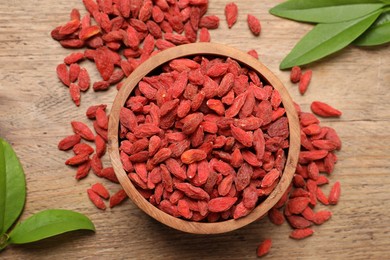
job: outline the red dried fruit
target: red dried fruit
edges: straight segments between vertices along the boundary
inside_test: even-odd
[[[187,115],[182,121],[184,124],[182,128],[182,132],[188,135],[193,133],[195,132],[197,128],[203,120],[203,113],[194,113]]]
[[[247,92],[245,92],[240,94],[234,99],[234,100],[232,105],[226,110],[225,115],[228,118],[232,118],[238,114],[243,106],[245,102],[247,94]]]
[[[210,175],[210,167],[208,162],[206,161],[208,160],[203,160],[198,163],[197,164],[197,173],[195,176],[192,181],[194,185],[199,186],[203,185],[207,182]]]
[[[225,114],[225,110],[224,106],[220,100],[214,99],[208,99],[206,103],[208,107],[214,111],[219,115],[221,115],[221,116]]]
[[[290,215],[292,216],[287,216],[287,219],[290,225],[294,228],[301,229],[310,227],[312,224],[312,222],[302,217],[295,215]]]
[[[210,42],[210,34],[208,30],[208,29],[203,27],[203,28],[200,29],[199,34],[199,42]]]
[[[146,151],[143,151],[139,152],[129,156],[129,160],[132,162],[146,162],[148,160],[149,156],[148,152]]]
[[[270,249],[272,245],[272,240],[270,239],[264,239],[266,240],[262,241],[260,245],[258,246],[257,251],[257,256],[260,257],[261,257],[269,253]]]
[[[84,139],[88,141],[94,141],[95,137],[91,130],[90,129],[87,125],[81,122],[76,121],[72,121],[71,123],[74,133],[79,135]]]
[[[91,167],[91,163],[90,160],[87,160],[87,161],[83,163],[78,166],[77,171],[75,177],[76,180],[79,180],[86,177],[89,173]]]
[[[190,207],[187,201],[182,199],[178,201],[177,206],[177,210],[180,215],[187,219],[190,219],[192,216],[192,211],[191,213]]]
[[[328,153],[328,151],[324,150],[314,150],[312,151],[301,151],[299,157],[299,161],[311,161],[323,159]]]
[[[250,91],[247,91],[247,96],[244,104],[241,109],[239,113],[239,117],[241,118],[245,118],[251,115],[256,104],[256,102],[254,94],[252,90],[248,90]]]
[[[60,40],[60,43],[62,47],[66,48],[70,48],[75,49],[84,47],[85,42],[83,40],[75,39],[63,39],[65,40]]]
[[[219,85],[217,92],[218,96],[221,97],[225,96],[231,89],[233,87],[234,81],[234,76],[232,73],[228,72],[223,77]]]
[[[104,210],[106,209],[106,206],[101,197],[91,189],[87,189],[87,193],[89,198],[94,205],[98,208]]]
[[[230,28],[236,23],[238,15],[238,8],[236,4],[232,2],[230,3],[228,3],[225,7],[225,15],[228,26]]]
[[[76,134],[75,135],[71,135],[66,137],[59,142],[58,145],[58,149],[61,150],[65,151],[70,149],[76,145],[76,144],[80,143],[81,139],[80,135]]]
[[[156,97],[157,90],[154,88],[149,84],[143,81],[140,81],[138,85],[138,88],[141,93],[147,98],[151,100],[155,100],[155,95]]]
[[[159,133],[161,130],[159,127],[153,124],[144,123],[136,127],[135,128],[133,132],[134,134],[137,138],[141,138],[150,137]]]
[[[101,105],[97,105],[91,106],[89,107],[86,112],[86,116],[90,119],[95,119],[96,115],[96,111],[100,106],[103,109],[105,109],[107,106],[103,104],[99,104]]]
[[[196,162],[204,160],[207,156],[206,152],[200,149],[190,149],[186,151],[181,155],[181,161],[186,164],[190,164]]]
[[[307,208],[310,201],[310,199],[306,197],[296,197],[291,199],[287,202],[287,206],[290,213],[295,214],[299,214],[301,213]]]
[[[108,199],[110,197],[109,193],[105,187],[104,187],[102,183],[96,183],[91,186],[91,190],[93,191],[101,197],[105,199]]]
[[[99,177],[101,176],[101,172],[103,168],[103,165],[101,160],[95,153],[92,157],[91,162],[91,167],[95,175],[97,175]]]
[[[313,101],[310,108],[313,112],[314,113],[320,116],[325,117],[338,117],[342,115],[342,112],[325,103],[318,101]]]
[[[174,176],[180,180],[185,180],[187,176],[186,173],[186,171],[182,168],[177,160],[172,158],[170,158],[165,161],[165,164],[170,173]]]
[[[73,148],[73,151],[76,155],[81,154],[89,154],[89,155],[93,153],[94,151],[94,149],[89,145],[85,143],[78,143],[80,144],[76,144]]]
[[[254,49],[251,50],[247,52],[247,53],[256,59],[260,58],[259,57],[259,56],[256,50]]]
[[[204,16],[200,19],[199,23],[199,27],[202,28],[213,29],[217,29],[219,26],[219,18],[217,16],[213,15],[208,15],[210,16]]]
[[[184,194],[190,198],[194,199],[203,200],[209,200],[210,198],[209,194],[205,191],[202,189],[198,187],[196,187],[188,183],[175,183],[174,185],[176,189],[180,190],[180,191],[184,192]]]
[[[235,180],[235,186],[237,190],[237,191],[241,191],[245,189],[250,183],[251,177],[253,174],[253,169],[249,164],[245,163],[244,162],[237,172],[237,174]]]
[[[97,25],[92,25],[94,26],[89,26],[81,29],[79,32],[79,39],[84,41],[89,39],[98,34],[101,33],[101,28]]]
[[[302,74],[300,78],[299,87],[299,91],[301,94],[302,95],[305,93],[311,80],[312,74],[312,70],[308,70]]]
[[[336,205],[338,202],[340,196],[341,190],[340,186],[340,182],[337,181],[332,187],[328,198],[328,201],[330,205]]]
[[[83,164],[85,162],[89,160],[89,154],[84,153],[82,154],[78,154],[66,160],[65,163],[67,165],[73,165],[71,166]]]
[[[111,59],[108,52],[108,48],[103,47],[96,49],[96,55],[95,53],[94,59],[96,66],[103,80],[108,81],[111,76],[114,70],[114,64]]]
[[[242,202],[241,202],[237,204],[235,208],[233,213],[233,217],[234,219],[238,219],[248,215],[252,210],[245,207]]]
[[[218,194],[222,196],[226,196],[229,192],[231,189],[234,180],[234,176],[235,175],[231,174],[222,179],[222,180],[218,186]]]
[[[247,21],[249,28],[254,35],[257,36],[260,34],[261,30],[261,25],[259,20],[254,16],[250,14],[248,14],[247,19]]]
[[[127,196],[126,192],[122,189],[121,189],[110,197],[110,201],[109,204],[110,208],[112,208],[116,206],[122,202],[127,198]]]
[[[312,220],[316,225],[320,225],[329,220],[332,215],[331,211],[323,210],[315,213],[314,218]]]
[[[247,132],[238,127],[237,127],[232,124],[230,126],[233,137],[239,142],[246,147],[251,147],[253,143],[253,135],[249,132]]]
[[[300,80],[302,72],[301,73],[301,68],[299,66],[295,66],[293,67],[292,67],[290,75],[290,79],[292,83],[298,83]]]
[[[290,234],[290,238],[296,239],[298,240],[303,239],[312,235],[314,232],[315,231],[310,228],[305,228],[301,229],[297,229],[293,230]]]
[[[115,183],[119,183],[119,180],[117,178],[114,170],[113,167],[105,167],[107,168],[103,168],[100,172],[100,176],[98,177],[102,177]]]
[[[160,163],[165,161],[166,160],[171,157],[172,153],[172,151],[168,148],[162,148],[156,153],[155,154],[151,160],[150,159],[151,164],[156,165]],[[167,162],[167,166],[168,168],[168,164]]]
[[[248,186],[250,187],[245,188],[243,192],[243,199],[242,201],[245,207],[249,209],[253,209],[255,207],[258,200],[258,196],[256,188],[252,186]]]
[[[262,162],[258,160],[255,154],[247,150],[243,150],[242,152],[242,156],[244,160],[245,161],[252,166],[256,167],[260,167],[262,164]]]
[[[95,115],[96,121],[99,127],[103,128],[104,129],[108,129],[108,117],[105,111],[106,110],[102,108],[104,107],[98,107],[96,110]]]
[[[75,32],[79,29],[80,24],[80,20],[78,19],[72,19],[72,20],[66,23],[65,25],[61,26],[60,31],[59,29],[59,34],[65,35],[69,35]]]
[[[327,132],[325,138],[325,139],[333,142],[334,144],[335,142],[336,148],[337,150],[341,149],[341,141],[335,130],[332,128],[327,128]]]
[[[162,105],[160,108],[160,117],[162,117],[166,115],[171,112],[178,107],[179,103],[179,99],[173,99],[175,100],[171,100],[163,104]]]
[[[319,177],[319,170],[317,164],[314,162],[310,162],[312,163],[309,163],[307,168],[308,170],[308,177],[311,178],[311,179],[316,181]]]
[[[75,52],[70,54],[64,58],[64,63],[68,65],[75,63],[76,63],[81,60],[84,59],[84,53],[80,52]]]
[[[86,69],[85,68],[81,68],[78,77],[78,85],[81,91],[87,91],[90,86],[90,78],[88,73]]]
[[[276,225],[281,225],[283,224],[285,219],[284,218],[283,214],[277,209],[275,208],[270,208],[272,209],[268,212],[268,216],[271,222]]]
[[[56,69],[57,75],[58,77],[64,85],[68,86],[70,85],[70,81],[69,74],[66,64],[62,63],[63,64],[59,64]]]
[[[218,197],[211,199],[208,203],[208,210],[211,212],[223,212],[229,210],[237,200],[237,199],[235,196],[234,198],[228,197]]]
[[[272,186],[280,176],[280,172],[276,169],[273,169],[265,175],[262,181],[261,186],[262,188],[266,188]]]
[[[106,150],[106,143],[104,139],[99,135],[98,135],[95,137],[95,141],[96,153],[98,157],[101,157],[105,154]]]

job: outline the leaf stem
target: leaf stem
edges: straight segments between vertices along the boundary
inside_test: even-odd
[[[1,251],[6,247],[8,246],[9,235],[5,233],[6,234],[3,234],[0,238],[0,251]]]

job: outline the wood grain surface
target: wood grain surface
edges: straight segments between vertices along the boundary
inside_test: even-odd
[[[261,61],[273,71],[286,86],[295,101],[306,111],[313,100],[325,101],[344,112],[340,119],[324,119],[321,123],[335,128],[343,140],[343,148],[338,154],[339,160],[335,171],[330,178],[331,182],[340,180],[342,188],[342,196],[339,204],[330,208],[334,214],[326,224],[314,227],[315,233],[311,238],[301,241],[288,239],[290,229],[287,224],[279,227],[272,225],[266,218],[236,231],[218,235],[193,235],[176,231],[161,224],[149,217],[129,201],[111,210],[99,211],[87,199],[86,188],[100,180],[92,175],[78,183],[74,178],[75,170],[64,165],[64,161],[72,154],[56,150],[59,139],[71,133],[70,120],[78,120],[86,122],[85,111],[89,105],[101,103],[112,104],[117,90],[113,88],[103,94],[90,91],[82,96],[81,106],[77,109],[69,98],[68,89],[60,84],[55,74],[55,68],[70,51],[63,48],[50,38],[50,30],[68,20],[71,8],[76,7],[85,12],[81,0],[58,1],[12,0],[0,2],[0,136],[13,144],[26,172],[28,195],[22,219],[44,209],[57,208],[76,210],[89,216],[98,228],[95,234],[81,231],[22,246],[11,246],[0,254],[1,259],[240,259],[256,259],[256,246],[265,238],[273,238],[273,247],[266,259],[390,259],[390,182],[388,178],[390,169],[390,45],[366,49],[351,47],[307,67],[314,70],[312,82],[305,96],[300,96],[296,86],[289,83],[289,72],[278,70],[279,63],[294,45],[312,26],[278,18],[269,14],[268,10],[283,0],[252,0],[238,1],[239,15],[237,24],[229,31],[224,18],[224,7],[228,0],[210,0],[209,13],[218,15],[221,19],[220,28],[211,32],[212,40],[247,51],[253,48],[259,52]],[[246,16],[249,12],[260,18],[263,28],[260,37],[254,37],[247,28]],[[92,63],[82,62],[92,73],[92,79],[100,79]],[[112,193],[121,188],[117,185],[104,182]],[[107,155],[103,164],[110,165]]]

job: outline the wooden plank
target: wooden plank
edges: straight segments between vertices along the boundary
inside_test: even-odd
[[[71,50],[64,49],[50,38],[50,30],[68,20],[71,8],[76,7],[84,12],[81,0],[61,1],[37,1],[15,0],[0,3],[0,136],[12,143],[24,166],[27,177],[28,198],[22,219],[44,209],[53,208],[72,209],[88,215],[96,225],[96,234],[81,232],[72,233],[24,246],[11,246],[0,254],[3,259],[97,258],[102,259],[256,259],[255,252],[256,246],[264,239],[270,237],[274,240],[269,259],[382,259],[390,255],[390,234],[387,225],[390,221],[390,181],[387,177],[390,169],[390,106],[389,102],[390,62],[390,45],[370,49],[350,47],[332,56],[307,67],[313,69],[313,79],[305,96],[300,96],[296,86],[289,83],[289,72],[278,70],[279,63],[296,43],[312,26],[278,18],[268,14],[268,10],[283,0],[237,1],[239,12],[238,22],[229,30],[224,19],[224,7],[228,0],[210,0],[209,14],[217,14],[221,18],[220,29],[211,31],[212,41],[228,44],[244,51],[255,49],[259,52],[261,61],[273,71],[283,82],[295,101],[307,112],[313,100],[325,101],[344,112],[340,119],[323,120],[323,124],[334,127],[342,139],[344,148],[337,154],[339,159],[334,173],[329,177],[331,181],[340,180],[342,187],[342,195],[339,205],[330,207],[333,213],[331,220],[323,225],[314,227],[315,233],[311,238],[301,241],[295,241],[288,238],[290,228],[285,224],[278,228],[265,219],[233,232],[217,235],[192,235],[176,231],[159,224],[141,211],[129,200],[119,207],[103,212],[94,208],[87,198],[86,188],[99,180],[95,175],[79,182],[73,179],[75,170],[65,166],[64,161],[72,155],[57,150],[58,140],[71,133],[70,120],[88,121],[83,113],[90,104],[112,103],[116,93],[115,88],[101,94],[90,91],[82,96],[81,106],[77,109],[69,98],[68,89],[60,84],[55,74],[55,67]],[[247,28],[246,16],[249,12],[259,17],[263,27],[260,37],[254,37]],[[92,80],[98,80],[99,76],[92,63],[82,62],[92,74]],[[108,183],[107,187],[112,193],[120,189],[118,185]],[[110,161],[105,157],[103,165],[108,166]],[[326,193],[330,187],[324,187]]]

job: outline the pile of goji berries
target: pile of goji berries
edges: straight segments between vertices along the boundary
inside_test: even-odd
[[[283,125],[287,124],[282,106],[263,105],[272,102],[272,93],[276,93],[271,86],[262,86],[261,79],[254,73],[247,71],[241,75],[228,76],[222,85],[226,74],[214,77],[202,67],[202,61],[199,57],[192,60],[197,68],[186,67],[188,84],[184,85],[183,65],[173,61],[164,67],[166,72],[172,74],[165,83],[176,81],[175,92],[184,87],[181,94],[162,104],[157,98],[161,91],[154,78],[164,75],[147,77],[139,84],[136,96],[131,97],[122,112],[135,120],[128,120],[121,129],[121,156],[125,170],[129,171],[129,177],[139,188],[140,192],[154,204],[173,215],[195,220],[218,221],[234,216],[233,209],[241,207],[242,212],[253,207],[254,190],[261,197],[272,190],[277,181],[271,172],[281,172],[284,165],[279,157],[289,145],[285,138],[279,143],[268,133],[270,126],[281,120]],[[151,56],[167,48],[197,41],[206,42],[210,41],[209,29],[219,28],[218,16],[206,14],[209,0],[82,0],[88,12],[81,17],[80,11],[72,9],[69,22],[54,29],[50,34],[65,48],[76,49],[87,48],[83,51],[71,53],[57,67],[57,74],[62,83],[69,88],[70,96],[76,105],[80,104],[81,94],[90,88],[91,82],[88,71],[79,64],[86,59],[94,62],[102,80],[92,83],[94,91],[103,91],[116,84],[120,88],[122,79],[130,75],[134,69]],[[272,222],[280,226],[285,220],[294,228],[290,236],[296,239],[301,239],[312,234],[311,224],[321,224],[331,217],[330,211],[313,211],[317,201],[325,205],[336,204],[340,195],[340,184],[336,181],[327,197],[320,188],[329,182],[325,174],[331,173],[337,160],[335,153],[341,146],[340,139],[332,128],[320,126],[319,121],[313,114],[302,112],[297,104],[301,127],[301,151],[296,173],[291,187],[268,215]],[[62,150],[73,150],[74,156],[67,160],[66,164],[77,167],[76,179],[86,178],[91,169],[98,176],[114,182],[118,182],[112,167],[103,167],[101,159],[106,151],[108,117],[105,104],[89,106],[86,116],[93,121],[94,132],[83,122],[72,121],[73,134],[61,140],[57,147]],[[92,186],[87,192],[90,199],[99,209],[106,209],[104,199],[110,198],[110,207],[114,207],[127,197],[122,189],[111,196],[104,186],[98,183]],[[219,121],[233,105],[253,97],[255,101],[250,124],[257,120],[261,128],[245,129],[247,123],[240,110],[226,121]],[[291,82],[298,83],[301,94],[305,94],[313,72],[309,70],[302,74],[300,67],[294,67],[291,74]],[[341,112],[322,102],[316,101],[310,106],[313,112],[321,117],[340,116]],[[234,2],[225,5],[225,16],[229,29],[237,22],[238,8]],[[234,87],[221,96],[217,93],[215,98],[206,97],[207,91],[202,91],[208,83],[217,89],[232,83]],[[243,190],[253,190],[250,192],[236,191],[237,175],[248,170],[253,176]],[[248,14],[247,19],[248,27],[254,35],[258,36],[262,30],[258,18]],[[189,196],[198,188],[206,190],[207,185],[209,203],[191,203],[200,199]],[[272,243],[270,239],[266,239],[258,248],[258,256],[267,255]],[[141,126],[155,123],[159,120],[158,130],[154,129],[156,134],[143,136],[146,128]],[[245,98],[235,91],[236,81],[252,86],[245,91]],[[264,148],[255,145],[257,136],[264,131]],[[261,187],[265,176],[269,176],[270,187]],[[131,101],[146,97],[147,103],[140,105]],[[211,198],[230,197],[225,201],[216,200],[210,203]],[[159,165],[160,174],[151,169],[151,165]],[[280,147],[276,152],[267,150],[267,140],[269,147]],[[235,62],[216,59],[217,63],[226,64]],[[263,160],[258,159],[260,149],[264,149]],[[257,51],[251,50],[249,54],[258,59]],[[259,91],[266,92],[268,96],[259,98]],[[239,198],[232,196],[234,190],[243,196]],[[261,105],[266,114],[256,113]],[[251,148],[248,140],[254,130]],[[205,82],[196,82],[200,74]],[[95,149],[87,143],[95,142]],[[244,183],[249,174],[244,173]],[[174,113],[179,120],[172,120]],[[134,129],[140,130],[136,137]],[[221,204],[227,205],[223,212]],[[244,101],[243,106],[250,107]],[[218,209],[212,210],[216,204]]]
[[[173,60],[162,66],[162,73],[157,75],[149,75],[140,81],[120,112],[120,157],[129,177],[151,203],[171,215],[195,221],[206,219],[210,222],[232,218],[237,219],[248,214],[274,190],[284,169],[289,134],[288,121],[278,91],[269,85],[264,85],[256,72],[240,66],[235,60],[197,56],[193,58],[182,58]]]

